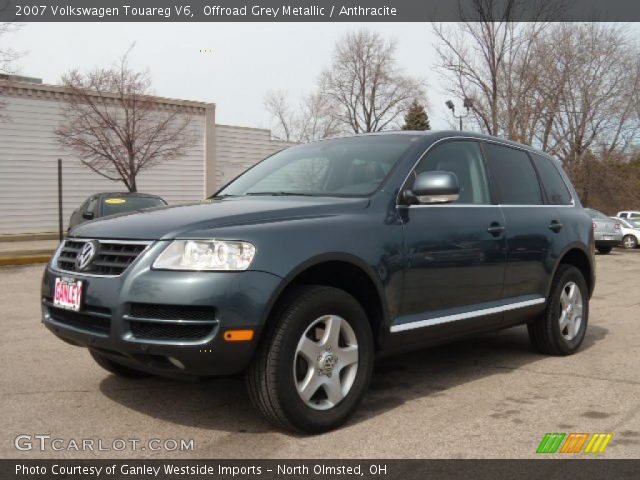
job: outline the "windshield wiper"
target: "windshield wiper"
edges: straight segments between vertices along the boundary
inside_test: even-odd
[[[236,197],[239,195],[225,194],[222,194],[218,195],[213,195],[207,198],[210,199],[218,199],[225,198]]]
[[[251,196],[314,196],[313,194],[300,192],[293,192],[280,191],[276,192],[249,192],[244,195]]]

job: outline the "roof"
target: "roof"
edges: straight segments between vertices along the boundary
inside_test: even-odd
[[[450,137],[471,138],[497,142],[526,150],[550,158],[554,158],[548,154],[529,145],[513,141],[502,137],[498,137],[474,132],[454,130],[387,130],[383,131],[346,135],[328,138],[320,141],[325,141],[335,139],[341,139],[353,137],[396,135],[416,135],[428,138],[432,138],[434,141]]]

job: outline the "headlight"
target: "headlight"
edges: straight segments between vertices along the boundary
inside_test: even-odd
[[[255,247],[251,243],[238,241],[208,240],[176,240],[160,254],[153,264],[153,268],[175,270],[200,270],[223,271],[240,271],[245,270],[250,266],[256,251]]]

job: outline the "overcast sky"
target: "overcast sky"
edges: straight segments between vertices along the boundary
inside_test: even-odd
[[[449,97],[441,90],[442,80],[434,71],[434,38],[429,24],[401,23],[350,24],[346,23],[146,23],[30,23],[5,38],[11,47],[26,53],[17,66],[20,74],[41,78],[46,83],[58,83],[62,72],[72,68],[84,69],[112,64],[133,42],[137,43],[130,60],[134,68],[148,68],[152,76],[154,93],[161,96],[217,103],[217,123],[269,128],[270,120],[263,106],[265,92],[275,89],[286,89],[294,99],[313,89],[320,71],[329,65],[335,41],[348,31],[365,27],[397,40],[397,56],[399,64],[405,71],[426,80],[429,101],[428,110],[433,128],[449,128],[450,115],[443,102]]]

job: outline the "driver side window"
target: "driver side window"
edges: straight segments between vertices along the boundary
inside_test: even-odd
[[[490,195],[486,172],[479,143],[471,141],[450,141],[436,146],[422,159],[415,169],[413,178],[421,173],[429,171],[443,171],[455,173],[460,187],[460,194],[458,200],[450,203],[459,204],[490,204]]]

